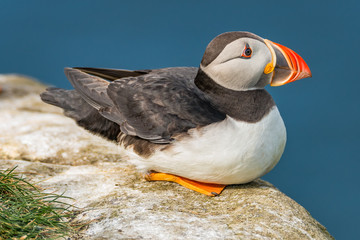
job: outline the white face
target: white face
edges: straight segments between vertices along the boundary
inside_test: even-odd
[[[262,76],[263,76],[265,67],[272,59],[271,53],[269,49],[264,43],[252,38],[248,38],[244,37],[236,40],[227,45],[214,61],[205,67],[200,66],[203,71],[216,82],[220,85],[229,89],[236,90],[249,90],[263,87],[265,86],[256,87],[257,84]],[[251,48],[252,54],[250,58],[241,58],[243,52],[247,45]],[[267,84],[270,83],[272,73],[269,74]]]

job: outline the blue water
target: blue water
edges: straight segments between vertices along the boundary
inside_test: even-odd
[[[313,78],[303,80],[277,88],[268,88],[277,103],[287,127],[288,141],[284,155],[275,169],[264,178],[301,204],[338,239],[355,239],[358,235],[360,192],[358,175],[360,164],[359,150],[360,146],[360,111],[358,90],[360,86],[359,70],[360,38],[360,3],[356,1],[328,1],[321,3],[313,1],[304,1],[300,3],[263,1],[205,1],[182,1],[178,5],[167,1],[140,1],[126,4],[118,1],[22,1],[2,0],[0,6],[0,73],[20,73],[32,76],[46,83],[60,87],[71,88],[63,73],[63,68],[67,66],[88,66],[133,69],[156,68],[172,66],[198,66],[207,43],[215,36],[226,31],[247,30],[293,49],[304,58],[312,70]]]

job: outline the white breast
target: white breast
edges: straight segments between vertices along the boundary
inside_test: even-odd
[[[227,117],[224,121],[212,124],[202,128],[189,130],[189,136],[173,143],[173,146],[162,151],[158,151],[151,157],[147,159],[138,159],[135,165],[144,170],[152,170],[169,173],[189,178],[197,181],[217,183],[222,184],[236,184],[249,182],[265,174],[275,166],[283,153],[286,141],[286,129],[278,110],[275,106],[262,120],[256,123],[249,123],[240,121]]]

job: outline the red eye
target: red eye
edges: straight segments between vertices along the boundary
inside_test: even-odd
[[[248,44],[247,43],[244,49],[241,57],[246,58],[250,58],[252,55],[252,49],[250,48]]]

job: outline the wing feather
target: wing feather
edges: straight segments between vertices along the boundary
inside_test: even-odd
[[[99,77],[90,75],[78,69],[65,69],[65,73],[76,90],[86,102],[96,109],[104,117],[113,122],[117,123],[120,127],[121,132],[131,136],[136,136],[154,143],[170,143],[174,134],[185,132],[189,129],[223,120],[227,116],[212,107],[205,97],[203,92],[196,87],[193,81],[197,72],[197,68],[168,68],[166,69],[151,70],[148,74],[144,74],[122,78],[109,82]]]
[[[73,69],[77,69],[83,72],[112,81],[118,79],[126,77],[134,77],[146,74],[150,72],[152,70],[139,70],[131,71],[133,70],[115,69],[93,68],[85,67],[84,67],[76,67]]]
[[[176,133],[186,132],[188,129],[213,123],[224,119],[226,115],[211,107],[201,91],[197,88],[193,82],[196,72],[191,68],[181,74],[178,72],[167,71],[141,76],[116,80],[109,85],[107,91],[109,96],[124,117],[127,126],[131,126],[136,132],[136,136],[155,142],[171,142],[171,136]]]

